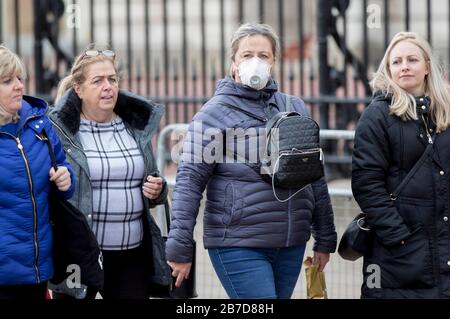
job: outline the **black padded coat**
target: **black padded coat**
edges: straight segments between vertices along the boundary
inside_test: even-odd
[[[375,235],[369,253],[364,256],[362,298],[450,298],[450,198],[449,194],[450,172],[450,130],[437,134],[431,154],[414,175],[395,201],[391,200],[389,195],[400,183],[421,156],[428,143],[428,133],[433,136],[435,127],[428,115],[430,111],[430,100],[426,97],[416,97],[419,120],[403,121],[389,112],[391,97],[378,93],[363,114],[357,126],[352,167],[352,188],[354,196],[362,210],[367,214],[367,220]],[[422,119],[423,113],[427,126]]]

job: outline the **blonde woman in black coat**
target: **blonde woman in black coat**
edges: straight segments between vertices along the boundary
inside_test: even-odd
[[[367,221],[374,234],[371,250],[364,256],[362,298],[450,298],[450,207],[449,203],[450,169],[450,97],[449,88],[438,66],[428,43],[416,34],[409,32],[397,33],[390,43],[371,84],[375,93],[373,100],[360,119],[356,132],[352,174],[352,187],[355,198],[363,211],[367,214]],[[431,151],[397,196],[391,195],[412,169],[430,143]]]

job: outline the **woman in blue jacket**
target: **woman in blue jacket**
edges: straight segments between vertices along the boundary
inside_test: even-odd
[[[23,95],[25,89],[21,79],[25,76],[25,69],[19,57],[4,46],[0,46],[0,164],[2,175],[0,182],[0,299],[45,299],[47,281],[53,276],[52,245],[52,231],[49,219],[48,194],[53,189],[66,199],[72,196],[74,189],[74,181],[70,166],[66,160],[58,138],[45,114],[48,105],[42,100]],[[58,168],[56,173],[52,167],[47,145],[42,137],[47,135],[53,146]]]
[[[244,24],[236,31],[231,46],[231,75],[219,82],[214,96],[196,115],[191,124],[178,170],[173,200],[172,222],[166,249],[166,256],[173,270],[172,275],[177,278],[176,287],[189,275],[192,260],[193,232],[202,194],[207,186],[207,199],[204,215],[204,244],[208,251],[215,270],[230,298],[290,298],[299,276],[306,243],[312,233],[315,238],[314,261],[322,272],[336,246],[336,235],[327,184],[323,178],[313,183],[287,201],[279,202],[274,195],[271,185],[241,160],[250,161],[259,150],[253,142],[258,130],[265,128],[265,123],[254,119],[251,114],[267,119],[286,110],[286,95],[278,91],[278,85],[271,77],[271,71],[279,51],[278,37],[269,26],[261,24]],[[236,161],[224,161],[224,150],[220,147],[222,139],[211,139],[214,132],[224,133],[230,130],[246,132],[242,145],[248,152],[239,155]],[[291,106],[297,112],[308,115],[304,103],[298,98],[291,97]],[[297,190],[275,189],[280,197],[288,198]],[[233,105],[232,109],[223,105]],[[229,150],[227,137],[227,156]]]

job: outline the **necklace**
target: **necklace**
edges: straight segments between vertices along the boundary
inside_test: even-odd
[[[13,123],[16,123],[20,120],[20,116],[17,112],[12,118]]]

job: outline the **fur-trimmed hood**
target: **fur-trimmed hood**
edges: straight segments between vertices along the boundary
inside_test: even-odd
[[[69,89],[57,104],[50,108],[49,116],[59,135],[64,150],[75,172],[77,183],[75,193],[69,201],[84,214],[88,222],[92,226],[93,197],[90,167],[78,134],[80,125],[81,101],[73,89]],[[148,175],[158,173],[156,162],[154,155],[151,141],[152,137],[156,132],[164,112],[164,106],[150,101],[126,91],[119,91],[118,99],[114,110],[122,119],[135,140],[144,161],[144,170],[142,184]],[[160,285],[168,286],[171,282],[170,269],[167,264],[164,252],[164,242],[155,221],[151,218],[149,209],[164,202],[167,197],[168,187],[164,180],[163,190],[157,200],[143,200],[145,214],[144,223],[144,237],[151,241],[150,248],[153,256],[152,263],[153,272],[151,276],[151,281]]]
[[[120,116],[127,125],[134,129],[141,130],[150,130],[151,136],[155,132],[159,125],[160,120],[164,113],[164,106],[151,101],[127,91],[120,90],[114,112]],[[71,87],[56,104],[49,109],[49,117],[58,124],[62,125],[66,129],[73,135],[77,134],[80,126],[81,100]]]

